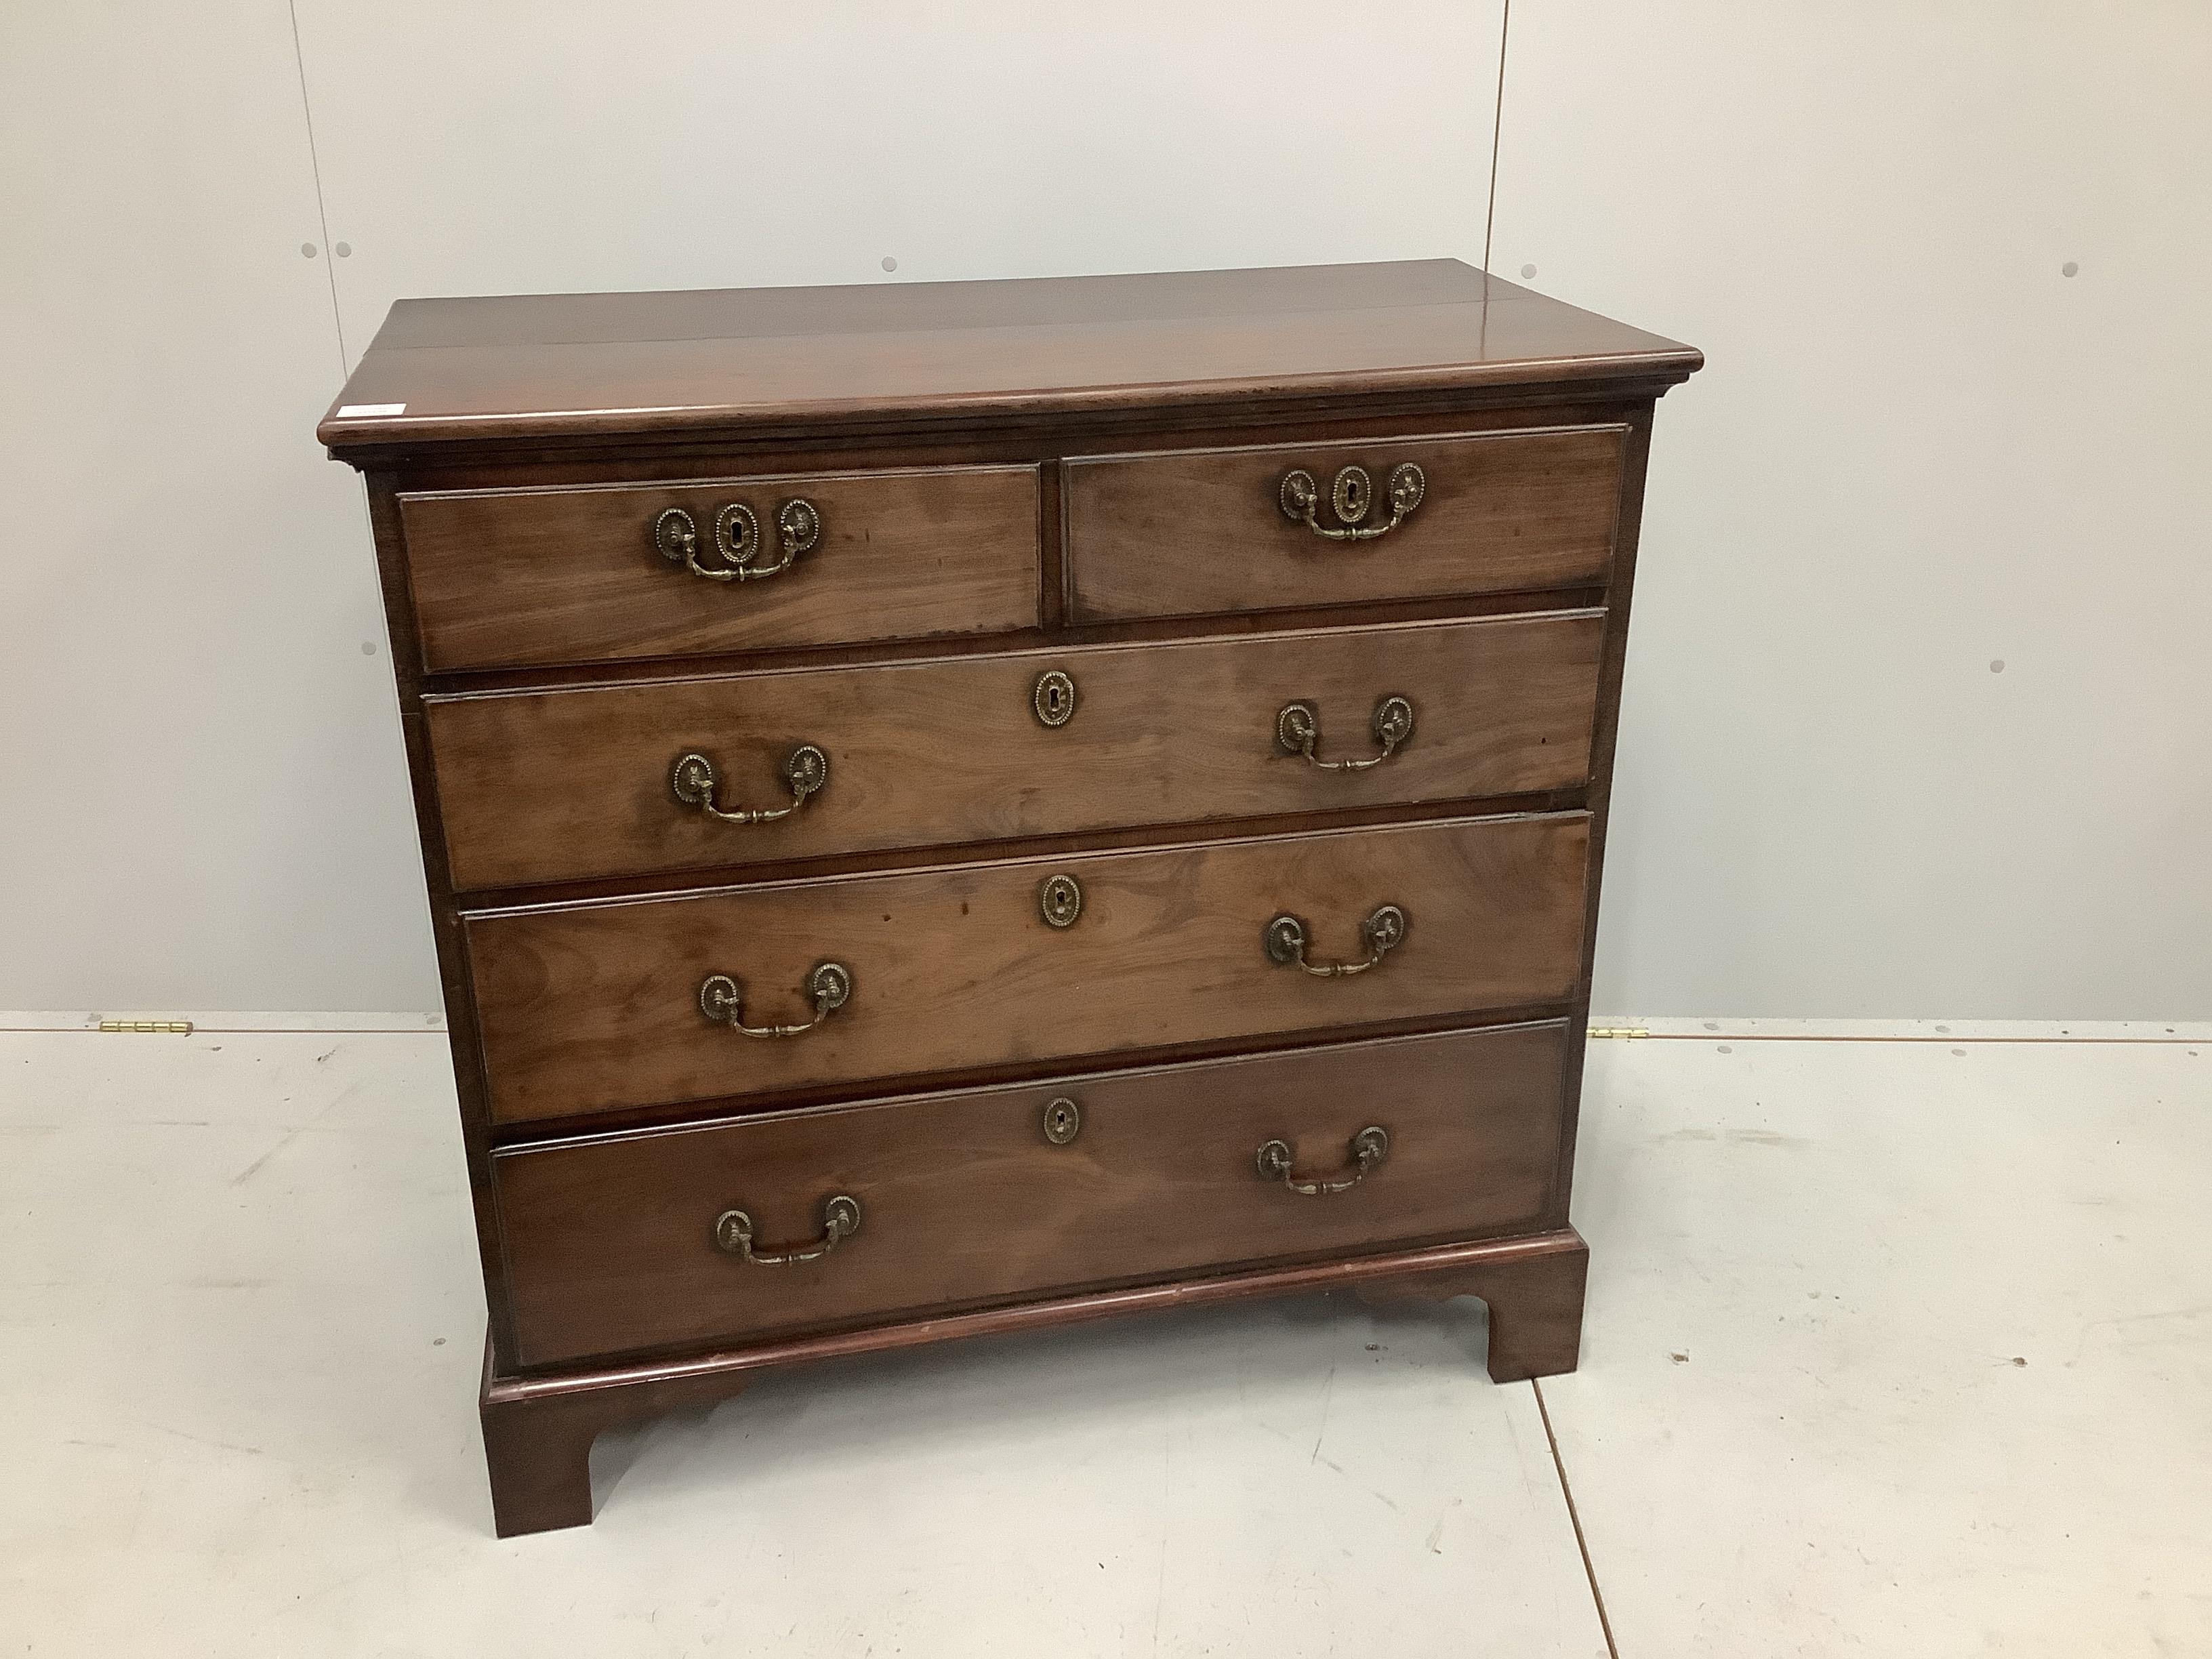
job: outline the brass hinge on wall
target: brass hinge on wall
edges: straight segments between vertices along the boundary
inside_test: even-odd
[[[137,1033],[191,1035],[194,1030],[193,1022],[176,1020],[162,1021],[102,1019],[97,1027],[101,1033]]]
[[[1589,1028],[1587,1034],[1590,1040],[1610,1039],[1631,1040],[1648,1038],[1650,1034],[1648,1028],[1622,1027],[1593,1027]]]

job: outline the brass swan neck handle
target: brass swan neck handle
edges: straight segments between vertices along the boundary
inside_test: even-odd
[[[1385,489],[1392,515],[1387,523],[1370,526],[1364,523],[1373,505],[1372,484],[1365,470],[1355,465],[1340,468],[1333,479],[1328,498],[1338,526],[1326,526],[1318,520],[1321,491],[1311,472],[1296,468],[1285,473],[1279,484],[1279,502],[1285,516],[1322,539],[1338,542],[1357,542],[1378,538],[1398,528],[1420,505],[1425,492],[1425,475],[1418,465],[1409,461],[1393,467]]]
[[[823,527],[820,509],[803,497],[783,501],[775,514],[780,555],[772,563],[756,563],[763,548],[759,522],[751,507],[738,501],[721,507],[712,523],[712,542],[719,563],[702,562],[697,524],[689,511],[678,506],[665,509],[654,520],[650,532],[653,548],[667,561],[684,566],[696,577],[724,583],[761,580],[781,574],[818,542]]]
[[[1414,725],[1414,708],[1409,699],[1394,693],[1377,700],[1370,721],[1370,731],[1380,751],[1369,757],[1322,761],[1316,753],[1319,738],[1319,714],[1313,703],[1299,701],[1285,704],[1279,713],[1276,723],[1277,746],[1287,754],[1300,756],[1315,767],[1326,771],[1349,772],[1370,769],[1390,758],[1410,738]]]
[[[1350,1143],[1350,1174],[1334,1177],[1299,1177],[1293,1173],[1293,1156],[1290,1146],[1280,1139],[1267,1140],[1256,1151],[1257,1172],[1263,1180],[1281,1182],[1289,1191],[1306,1196],[1322,1196],[1343,1192],[1355,1186],[1386,1160],[1389,1147],[1388,1133],[1381,1127],[1369,1126],[1352,1137]]]
[[[762,1252],[754,1245],[754,1226],[750,1215],[739,1207],[723,1212],[716,1219],[714,1236],[716,1247],[749,1264],[770,1267],[793,1265],[817,1260],[830,1254],[842,1239],[859,1231],[862,1214],[857,1200],[840,1194],[825,1200],[823,1207],[823,1233],[818,1241],[781,1252]]]
[[[1267,957],[1278,965],[1294,966],[1316,977],[1341,978],[1373,969],[1404,939],[1408,925],[1408,915],[1397,905],[1386,904],[1376,908],[1362,923],[1362,938],[1367,954],[1358,961],[1316,963],[1307,959],[1308,932],[1304,921],[1288,913],[1273,917],[1263,931],[1263,944]]]
[[[854,988],[852,974],[840,963],[826,961],[818,964],[810,974],[805,988],[815,1009],[811,1018],[799,1023],[753,1026],[743,1023],[743,984],[731,975],[712,974],[700,983],[697,1003],[704,1018],[754,1039],[792,1037],[813,1030],[848,1001]]]
[[[827,786],[830,765],[825,751],[812,744],[801,744],[790,753],[781,769],[783,781],[793,798],[789,805],[775,808],[751,809],[720,806],[715,799],[718,780],[714,764],[702,753],[686,752],[676,762],[670,778],[672,793],[680,803],[696,807],[706,817],[742,825],[757,825],[786,818],[804,807],[809,799]]]

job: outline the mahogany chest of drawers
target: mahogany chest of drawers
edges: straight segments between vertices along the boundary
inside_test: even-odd
[[[1486,1301],[1495,1379],[1573,1367],[1587,1255],[1567,1208],[1598,883],[1646,448],[1655,399],[1699,367],[1698,354],[1446,262],[1085,279],[402,302],[318,432],[367,478],[421,830],[489,1309],[482,1421],[501,1533],[589,1522],[591,1438],[611,1422],[736,1392],[761,1367],[1133,1310],[1314,1287]]]

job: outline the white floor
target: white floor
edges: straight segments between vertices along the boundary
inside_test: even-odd
[[[1480,1309],[1385,1315],[1325,1300],[1234,1309],[836,1365],[772,1380],[726,1407],[603,1439],[593,1528],[502,1542],[492,1539],[472,1411],[482,1313],[441,1036],[433,1030],[101,1036],[63,1016],[0,1047],[0,1654],[950,1656],[1655,1656],[2212,1654],[2212,1029],[2011,1028],[1885,1028],[1913,1041],[1832,1041],[1839,1030],[1685,1022],[1592,1048],[1576,1213],[1595,1250],[1583,1370],[1536,1387],[1492,1388],[1479,1369]]]

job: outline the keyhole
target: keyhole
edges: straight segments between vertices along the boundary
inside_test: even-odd
[[[1048,727],[1060,727],[1070,720],[1077,707],[1077,690],[1072,678],[1063,671],[1051,670],[1040,676],[1036,684],[1033,693],[1033,708],[1038,720]]]
[[[1076,1101],[1063,1096],[1049,1103],[1045,1109],[1043,1122],[1044,1133],[1048,1141],[1056,1146],[1065,1146],[1075,1138],[1080,1128],[1080,1111]]]
[[[1334,478],[1331,493],[1332,504],[1338,517],[1346,526],[1357,525],[1365,519],[1371,503],[1370,479],[1363,468],[1352,464],[1341,469]]]

